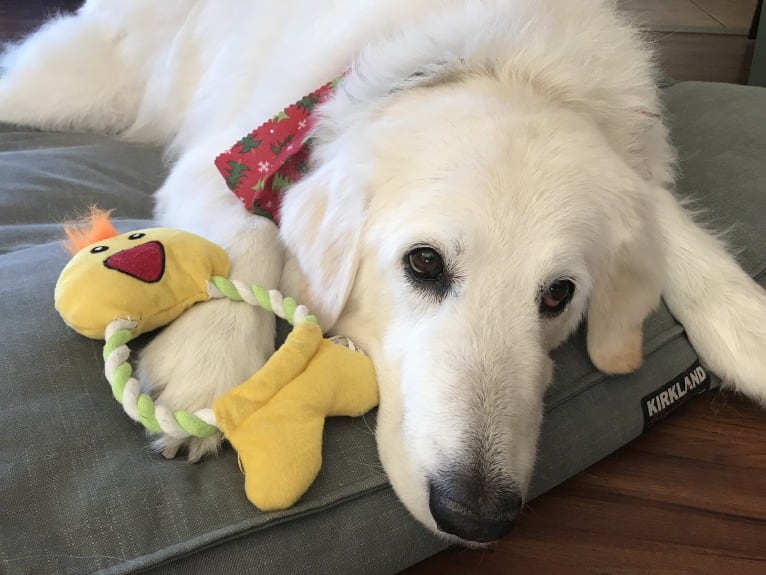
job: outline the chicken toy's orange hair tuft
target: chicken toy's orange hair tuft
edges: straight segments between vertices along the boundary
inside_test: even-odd
[[[109,218],[111,211],[101,210],[95,206],[91,206],[89,215],[77,221],[64,224],[64,230],[68,238],[64,245],[65,249],[74,255],[84,248],[96,242],[119,235],[117,231],[113,226]]]

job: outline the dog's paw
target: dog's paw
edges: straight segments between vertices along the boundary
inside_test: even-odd
[[[246,380],[264,364],[274,351],[274,337],[275,321],[273,315],[240,302],[217,300],[195,305],[160,333],[144,348],[139,357],[137,373],[145,389],[159,405],[164,405],[172,411],[183,410],[191,412],[212,406],[214,399]],[[185,451],[189,461],[195,461],[218,450],[222,439],[220,433],[210,437],[178,439],[167,435],[159,435],[152,444],[167,458],[175,457],[179,451]]]

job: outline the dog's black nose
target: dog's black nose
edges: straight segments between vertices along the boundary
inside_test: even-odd
[[[480,479],[458,476],[449,476],[429,481],[429,505],[431,513],[441,531],[454,535],[466,541],[486,543],[498,540],[511,531],[523,504],[522,498],[517,488],[511,485],[488,483]]]

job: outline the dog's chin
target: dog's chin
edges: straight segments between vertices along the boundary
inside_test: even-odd
[[[401,430],[401,412],[392,408],[386,400],[386,394],[382,393],[380,406],[378,411],[376,437],[379,456],[384,469],[396,495],[413,517],[433,532],[442,534],[438,529],[429,509],[428,496],[428,490],[425,473],[419,473],[405,445]]]

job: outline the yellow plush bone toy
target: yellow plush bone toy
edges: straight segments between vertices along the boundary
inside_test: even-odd
[[[75,255],[62,272],[55,289],[55,305],[67,325],[89,338],[107,340],[104,348],[105,372],[115,397],[128,415],[151,431],[178,437],[205,437],[221,431],[238,453],[248,499],[261,510],[279,510],[292,506],[308,488],[321,468],[322,432],[326,416],[360,416],[378,404],[378,390],[371,363],[368,357],[324,339],[314,317],[290,298],[284,298],[276,291],[227,279],[229,261],[222,248],[192,233],[162,227],[118,234],[109,221],[107,213],[93,209],[87,225],[67,226],[68,249]],[[266,365],[249,379],[217,399],[211,409],[174,413],[141,392],[139,382],[132,376],[127,343],[136,336],[168,324],[193,305],[220,296],[265,308],[294,325],[294,329]]]

